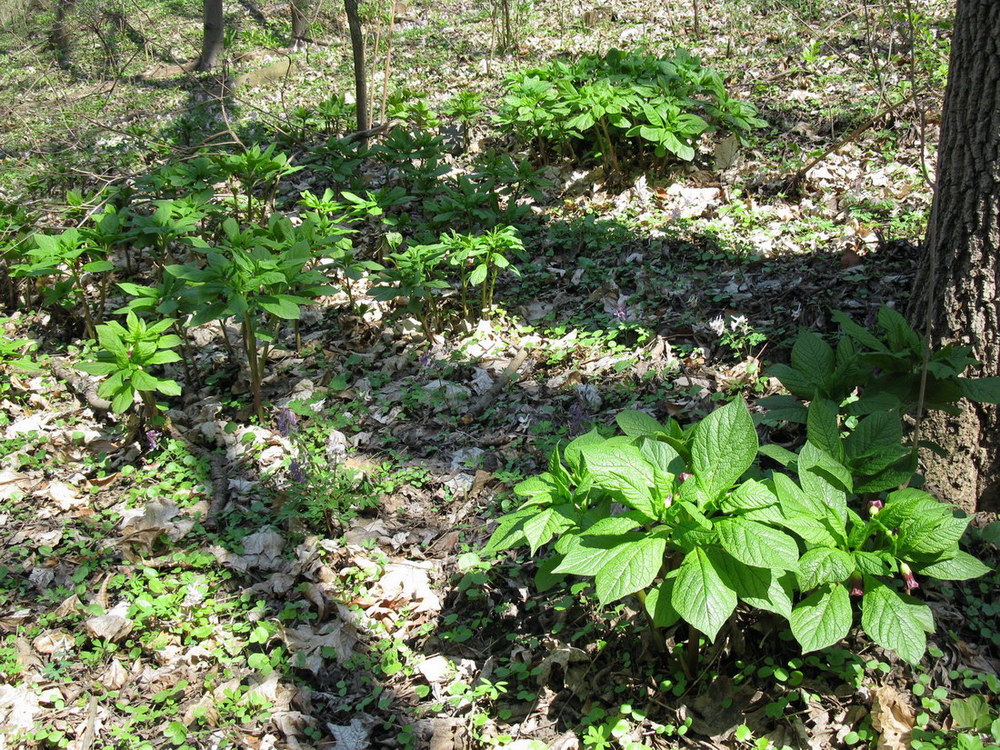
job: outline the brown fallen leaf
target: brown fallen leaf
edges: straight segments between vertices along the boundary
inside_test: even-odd
[[[904,695],[888,684],[872,691],[873,700],[871,715],[873,728],[880,734],[877,743],[878,750],[907,750],[910,746],[910,734],[915,722],[915,716]]]

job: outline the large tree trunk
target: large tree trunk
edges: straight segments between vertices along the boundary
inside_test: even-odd
[[[368,99],[366,78],[364,41],[357,0],[345,0],[345,11],[349,27],[351,39],[356,90],[357,126],[358,131],[363,133],[369,130]],[[367,145],[367,137],[361,137],[362,145]]]
[[[203,38],[201,54],[197,68],[202,71],[212,70],[217,64],[223,50],[224,31],[223,0],[204,0],[203,15]]]
[[[296,50],[304,48],[307,34],[308,24],[307,11],[308,13],[308,0],[291,0],[290,4],[292,27],[292,48]]]
[[[910,305],[911,320],[921,328],[930,316],[933,345],[960,344],[972,347],[972,355],[984,363],[973,375],[1000,376],[1000,312],[997,307],[1000,276],[1000,80],[1000,3],[995,0],[958,0],[940,140],[937,181],[928,232]],[[956,503],[968,512],[1000,508],[1000,417],[997,406],[962,403],[962,416],[934,414],[921,426],[921,434],[950,450],[948,459],[926,452],[923,457],[929,486],[944,501]]]

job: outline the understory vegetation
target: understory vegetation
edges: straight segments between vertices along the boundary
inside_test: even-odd
[[[903,315],[927,218],[953,10],[947,1],[840,4],[831,0],[576,3],[519,1],[363,2],[372,129],[359,134],[350,44],[336,4],[310,3],[306,48],[293,50],[287,2],[226,4],[225,65],[197,73],[202,3],[78,0],[69,9],[0,9],[0,748],[618,748],[983,748],[1000,746],[999,526],[994,515],[954,507],[921,477],[918,450],[944,451],[920,434],[925,415],[1000,402],[999,379],[971,377],[968,347],[931,347]]]

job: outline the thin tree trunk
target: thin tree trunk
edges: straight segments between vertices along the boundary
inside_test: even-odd
[[[292,28],[292,49],[297,50],[301,49],[305,46],[308,27],[308,20],[307,16],[308,8],[308,0],[291,0],[290,4]]]
[[[49,34],[48,45],[55,53],[57,61],[61,67],[68,68],[71,62],[72,50],[67,28],[67,18],[76,4],[76,0],[57,0],[54,20]]]
[[[213,69],[217,64],[223,50],[224,34],[223,0],[204,0],[203,13],[203,37],[202,50],[197,69],[201,71],[208,71]]]
[[[364,133],[370,129],[369,120],[367,85],[366,78],[364,41],[357,0],[345,0],[345,11],[347,18],[350,32],[352,49],[356,91],[357,131]],[[363,136],[360,140],[362,147],[367,146],[367,136]]]
[[[939,166],[929,225],[909,310],[913,325],[929,330],[934,347],[952,344],[971,346],[973,356],[984,363],[970,374],[977,376],[1000,376],[1000,114],[1000,4],[994,0],[958,0],[939,148]],[[1000,417],[996,406],[963,402],[961,416],[934,414],[921,422],[921,434],[951,451],[948,459],[926,452],[922,455],[929,487],[944,501],[956,503],[967,511],[1000,509]]]

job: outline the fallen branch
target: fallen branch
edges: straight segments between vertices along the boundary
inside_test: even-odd
[[[496,399],[526,360],[527,354],[526,349],[522,347],[517,352],[497,379],[468,411],[459,420],[461,424],[466,425],[470,424],[482,414]]]

